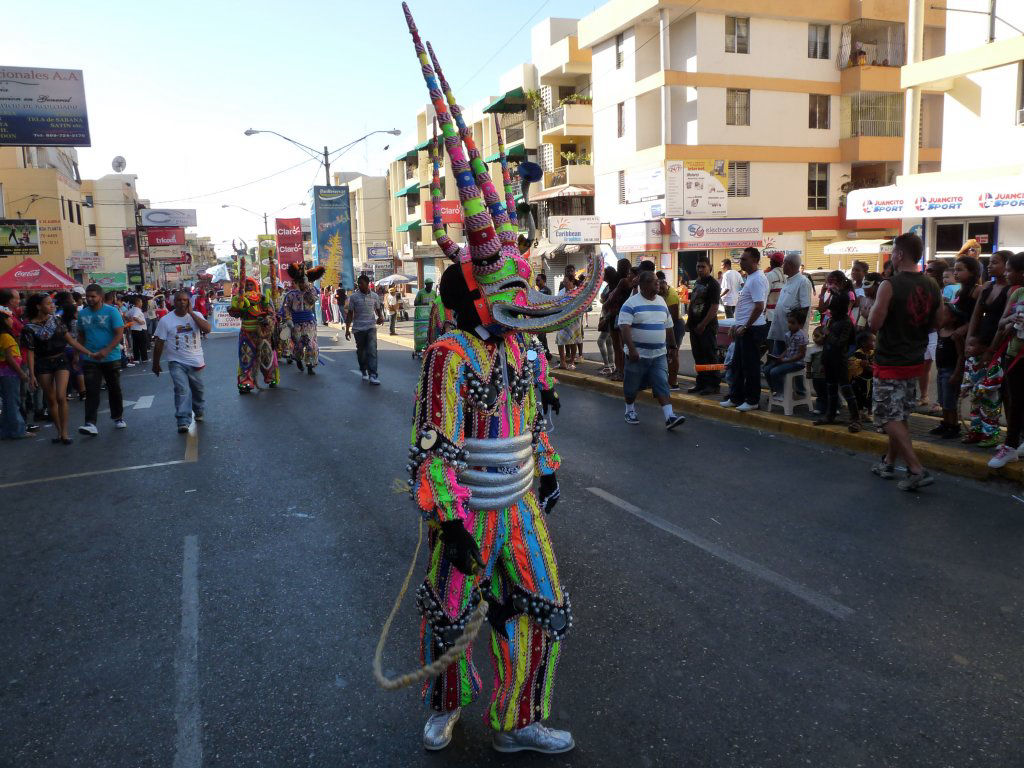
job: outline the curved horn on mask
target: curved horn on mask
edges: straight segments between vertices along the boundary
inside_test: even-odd
[[[430,186],[430,193],[432,205],[432,231],[435,242],[446,256],[454,263],[460,263],[465,255],[462,249],[451,239],[443,225],[440,204],[442,197],[440,187],[440,150],[437,133],[437,124],[436,119],[433,124],[433,135],[430,147],[430,152],[432,164],[432,178]]]

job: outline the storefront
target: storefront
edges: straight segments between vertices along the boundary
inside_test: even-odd
[[[908,187],[894,186],[856,190],[849,193],[847,217],[851,219],[881,219],[902,218],[904,231],[919,231],[924,241],[926,258],[949,257],[956,254],[967,240],[976,239],[983,255],[1002,249],[1024,250],[1024,176],[956,180],[937,178],[931,185],[920,182]]]
[[[881,272],[884,263],[888,260],[891,253],[892,245],[892,239],[866,239],[862,240],[851,240],[834,242],[826,246],[824,250],[826,255],[830,257],[830,264],[835,263],[835,268],[848,272],[851,268],[854,261],[864,261],[869,265],[870,271]]]

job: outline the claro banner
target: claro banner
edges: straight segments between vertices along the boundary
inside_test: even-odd
[[[275,227],[277,243],[277,258],[280,269],[280,279],[288,283],[289,278],[285,268],[288,263],[301,263],[303,259],[303,249],[301,223],[300,218],[277,218],[275,222]]]

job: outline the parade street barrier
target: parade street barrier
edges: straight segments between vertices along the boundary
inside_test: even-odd
[[[213,301],[212,324],[212,332],[216,333],[220,332],[225,333],[238,333],[241,328],[241,319],[233,317],[227,313],[231,303],[227,301]]]

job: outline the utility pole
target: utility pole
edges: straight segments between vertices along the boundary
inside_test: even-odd
[[[330,162],[329,157],[328,148],[325,144],[323,152],[323,162],[325,170],[325,180],[326,186],[331,186],[330,171]]]
[[[264,227],[264,234],[267,235],[269,234],[268,223],[268,216],[266,212],[263,213]]]

